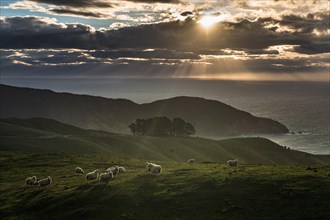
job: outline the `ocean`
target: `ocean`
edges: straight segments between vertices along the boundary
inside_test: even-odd
[[[68,92],[101,96],[112,98],[126,98],[138,103],[144,103],[166,98],[178,96],[194,96],[217,100],[225,103],[242,110],[247,111],[256,116],[271,118],[280,122],[287,126],[295,134],[267,135],[259,135],[259,136],[268,138],[275,142],[297,150],[315,154],[330,154],[330,102],[329,98],[330,94],[329,82],[254,82],[207,80],[178,79],[77,79],[2,79],[1,83],[17,86],[48,89],[61,92]],[[209,137],[216,139],[220,139],[224,137]]]

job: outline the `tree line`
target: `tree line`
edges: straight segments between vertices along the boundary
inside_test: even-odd
[[[187,122],[182,119],[177,117],[172,120],[164,116],[165,117],[156,117],[144,119],[139,118],[128,126],[132,134],[137,135],[163,136],[187,136],[194,135],[196,132],[195,128],[193,127],[191,123]]]

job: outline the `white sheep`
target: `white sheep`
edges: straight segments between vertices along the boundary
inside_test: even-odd
[[[119,172],[120,173],[125,173],[126,171],[126,169],[124,167],[120,166],[119,168],[118,166]]]
[[[114,166],[116,167],[111,167],[106,170],[106,172],[112,172],[114,176],[115,175],[116,175],[120,173],[120,170],[118,166]]]
[[[146,169],[148,173],[150,173],[151,169],[154,165],[157,165],[153,163],[150,163],[146,161]]]
[[[37,184],[37,177],[35,176],[31,176],[33,177],[29,177],[25,179],[25,181],[28,186],[32,186]]]
[[[159,165],[152,163],[146,162],[146,168],[148,173],[151,174],[160,174],[162,169],[163,168]]]
[[[162,169],[163,168],[159,165],[156,165],[152,167],[151,170],[151,174],[160,174]]]
[[[238,165],[238,160],[236,159],[234,160],[229,160],[227,161],[227,165],[230,167],[237,167]]]
[[[190,159],[186,162],[189,163],[195,163],[195,159]]]
[[[49,186],[52,182],[52,179],[49,175],[47,178],[39,180],[38,183],[38,187],[47,186],[48,188],[48,184]]]
[[[100,170],[95,170],[92,172],[90,172],[86,174],[86,179],[89,180],[96,180],[98,177],[100,172],[98,171]]]
[[[75,170],[76,173],[84,174],[84,170],[80,167],[76,167]]]
[[[100,176],[100,181],[103,182],[109,182],[112,178],[113,180],[114,176],[112,172],[111,171],[109,172],[101,173]]]

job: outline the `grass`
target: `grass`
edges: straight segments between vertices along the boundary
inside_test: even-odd
[[[171,219],[296,219],[330,219],[330,166],[314,165],[315,171],[306,169],[306,165],[287,166],[257,165],[240,165],[236,168],[228,168],[225,164],[211,163],[190,164],[174,162],[153,161],[162,165],[163,171],[158,177],[145,174],[144,160],[134,159],[107,154],[65,153],[52,153],[44,154],[4,152],[0,152],[0,213],[1,219],[35,219],[39,218],[56,219]],[[79,165],[87,172],[96,169],[103,171],[114,164],[126,166],[127,173],[116,176],[114,180],[107,184],[96,182],[87,182],[84,175],[74,174],[74,168]],[[23,179],[34,174],[40,179],[51,175],[54,182],[48,188],[26,187]]]

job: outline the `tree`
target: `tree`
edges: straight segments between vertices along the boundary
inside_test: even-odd
[[[168,118],[164,116],[162,117],[156,117],[144,119],[139,118],[128,126],[132,134],[136,135],[140,135],[163,136],[187,136],[194,135],[196,131],[194,127],[189,122],[185,122],[183,119],[179,118],[174,118],[172,121]]]
[[[137,125],[135,123],[131,123],[128,127],[130,128],[131,133],[135,135],[137,132]]]
[[[135,124],[136,122],[136,131],[138,135],[144,135],[145,131],[145,129],[143,129],[144,125],[143,126],[144,122],[144,119],[141,119],[137,118]]]
[[[191,125],[193,124],[191,124],[188,122],[187,122],[184,127],[185,135],[186,136],[194,135],[196,133],[195,128]]]
[[[152,119],[152,134],[155,135],[167,136],[170,135],[171,127],[171,120],[169,118],[165,117],[156,117]]]
[[[172,121],[172,127],[171,131],[172,135],[177,136],[183,136],[185,132],[184,131],[184,127],[186,122],[183,119],[179,118],[174,118]]]

